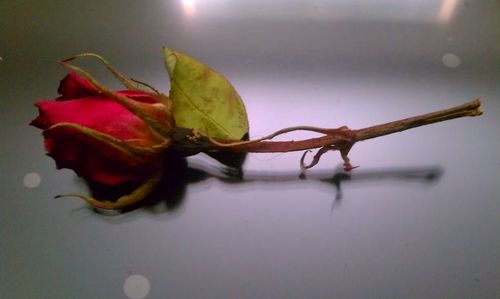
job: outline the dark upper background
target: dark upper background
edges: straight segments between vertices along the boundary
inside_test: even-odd
[[[0,5],[0,277],[1,298],[126,298],[123,284],[132,273],[147,277],[151,286],[148,298],[471,298],[492,298],[500,296],[499,223],[500,75],[500,6],[498,1],[260,1],[185,0],[173,1],[105,1],[3,1]],[[98,52],[127,74],[167,91],[169,86],[161,55],[162,45],[188,53],[213,67],[230,79],[246,103],[253,138],[287,126],[305,124],[328,127],[344,125],[357,128],[457,105],[481,96],[486,114],[480,117],[455,120],[356,144],[350,156],[357,168],[350,179],[341,182],[342,197],[331,180],[341,161],[336,153],[327,154],[308,180],[298,180],[300,153],[277,155],[249,155],[244,166],[246,182],[232,183],[205,174],[221,166],[202,156],[189,159],[191,167],[200,171],[171,167],[172,183],[154,205],[113,217],[97,214],[75,199],[53,200],[52,196],[73,191],[88,193],[84,184],[69,170],[56,171],[53,161],[44,155],[40,131],[26,125],[37,115],[33,104],[41,98],[55,98],[57,85],[66,72],[55,61],[82,52]],[[78,61],[111,87],[119,87],[100,65],[90,60]],[[414,176],[420,174],[436,178],[424,180]]]

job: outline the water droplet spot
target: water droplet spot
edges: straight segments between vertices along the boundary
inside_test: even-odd
[[[131,299],[141,299],[146,298],[150,291],[150,284],[149,280],[145,277],[141,275],[132,275],[127,277],[125,281],[123,286],[124,292],[127,297]]]
[[[39,186],[41,182],[41,178],[39,174],[37,173],[32,172],[25,175],[23,179],[23,183],[26,188],[35,188]]]
[[[458,67],[461,63],[461,62],[460,58],[456,55],[452,53],[448,53],[444,55],[443,54],[442,60],[443,64],[448,67],[453,68],[454,68]]]

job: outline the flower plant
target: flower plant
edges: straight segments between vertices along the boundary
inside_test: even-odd
[[[84,179],[106,185],[137,184],[138,188],[114,201],[106,201],[80,194],[69,194],[56,196],[74,196],[82,199],[94,207],[104,209],[123,209],[135,204],[146,198],[155,188],[166,171],[174,171],[164,163],[168,155],[188,156],[203,152],[224,161],[223,157],[232,153],[259,153],[305,151],[299,164],[303,171],[316,165],[324,153],[331,151],[339,151],[346,171],[353,170],[348,154],[353,145],[357,142],[433,123],[466,116],[476,116],[482,113],[479,99],[452,108],[356,130],[344,126],[337,128],[321,128],[309,126],[296,126],[282,129],[259,139],[247,140],[249,126],[244,103],[229,81],[203,63],[183,53],[164,48],[163,53],[166,68],[170,77],[170,91],[168,95],[160,92],[150,85],[124,76],[98,54],[84,53],[58,62],[72,70],[60,83],[58,91],[60,96],[52,100],[41,100],[36,104],[40,115],[30,123],[43,130],[44,144],[47,154],[55,160],[57,168],[70,168]],[[70,64],[73,60],[84,57],[97,58],[123,85],[125,90],[115,91],[105,86],[80,67]],[[276,137],[294,131],[308,131],[318,133],[322,136],[302,140],[272,141]],[[313,148],[318,150],[309,163],[305,163],[305,157]]]

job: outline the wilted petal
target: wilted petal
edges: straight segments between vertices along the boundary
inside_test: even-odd
[[[42,129],[46,129],[55,124],[62,123],[74,123],[89,128],[125,141],[132,140],[136,140],[140,141],[142,146],[152,146],[163,142],[152,130],[146,123],[113,100],[108,98],[97,96],[77,100],[55,101],[50,101],[42,100],[35,105],[39,108],[39,115],[31,124]]]
[[[46,153],[56,161],[57,168],[69,168],[74,170],[78,175],[91,180],[105,184],[113,185],[129,181],[141,180],[150,175],[151,169],[155,167],[152,159],[149,164],[139,160],[124,149],[110,143],[101,140],[74,127],[66,126],[57,126],[44,131]]]
[[[81,77],[75,72],[72,72],[67,75],[61,80],[59,85],[58,92],[61,96],[58,100],[63,100],[72,99],[90,96],[99,94],[99,91],[92,86],[87,80]]]

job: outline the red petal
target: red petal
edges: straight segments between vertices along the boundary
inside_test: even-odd
[[[156,161],[149,161],[152,163],[146,163],[137,161],[123,152],[104,142],[98,140],[74,128],[68,127],[57,127],[44,132],[45,142],[45,147],[48,153],[56,162],[58,168],[68,168],[72,169],[80,176],[104,184],[113,185],[129,181],[144,179],[151,171],[151,165]]]
[[[47,128],[51,125],[46,121],[46,117],[42,115],[41,114],[39,104],[40,102],[35,105],[38,107],[39,107],[39,111],[40,115],[35,118],[35,119],[31,121],[30,125],[34,126],[38,128],[43,129]]]
[[[99,94],[99,91],[94,88],[87,80],[81,77],[75,72],[71,72],[62,79],[58,89],[58,93],[62,96],[58,99],[60,100],[72,99],[90,96]]]
[[[151,128],[139,118],[131,113],[113,100],[103,97],[95,96],[76,100],[56,101],[50,101],[42,100],[36,104],[39,109],[40,115],[31,124],[42,129],[46,129],[55,124],[66,122],[76,124],[87,127],[112,136],[124,141],[133,139],[138,141],[145,146],[150,146],[162,142],[153,132]]]
[[[117,93],[124,95],[136,101],[144,103],[157,103],[158,101],[157,99],[150,95],[142,92],[136,91],[122,90],[124,91],[118,91]]]

